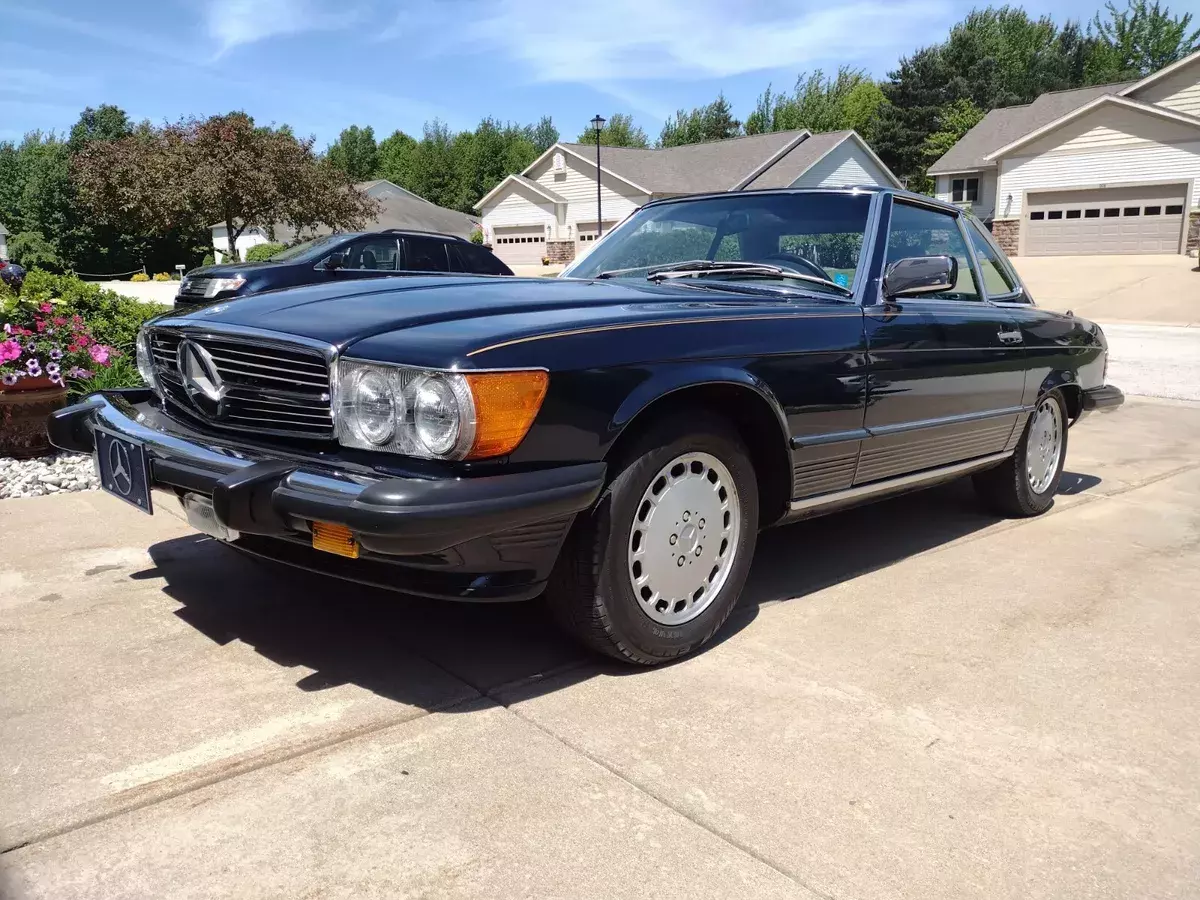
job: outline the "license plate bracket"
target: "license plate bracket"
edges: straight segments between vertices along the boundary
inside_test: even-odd
[[[119,435],[97,426],[94,430],[95,440],[95,462],[102,489],[113,496],[148,514],[153,514],[149,474],[149,461],[143,444],[139,441]]]

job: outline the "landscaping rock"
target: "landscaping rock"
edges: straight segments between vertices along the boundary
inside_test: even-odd
[[[41,496],[57,493],[99,489],[99,485],[90,455],[60,452],[53,455],[36,459],[22,460],[0,457],[0,499]]]

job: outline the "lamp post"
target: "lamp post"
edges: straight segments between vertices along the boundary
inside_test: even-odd
[[[601,132],[606,123],[605,119],[598,114],[590,121],[595,134],[596,142],[596,167],[597,189],[597,240],[602,235],[601,192],[600,139]]]

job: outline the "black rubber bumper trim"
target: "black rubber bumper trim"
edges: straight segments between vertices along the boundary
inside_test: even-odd
[[[1115,409],[1123,404],[1125,399],[1123,392],[1118,388],[1112,385],[1104,385],[1099,387],[1083,390],[1083,406],[1086,411],[1103,411]]]
[[[238,532],[271,536],[298,532],[296,519],[342,524],[358,534],[389,538],[389,551],[400,556],[436,553],[467,541],[580,512],[592,505],[603,487],[606,465],[600,462],[567,465],[533,471],[466,478],[385,478],[375,481],[345,477],[334,468],[320,471],[284,452],[253,459],[240,455],[233,457],[142,423],[131,403],[135,397],[98,394],[52,415],[49,425],[52,443],[64,449],[89,452],[93,449],[92,427],[98,423],[115,433],[143,443],[150,461],[153,482],[211,494],[217,519]],[[135,396],[149,400],[148,390]]]

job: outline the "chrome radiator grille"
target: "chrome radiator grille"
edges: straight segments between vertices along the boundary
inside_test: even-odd
[[[162,328],[150,331],[150,345],[155,371],[167,402],[191,416],[223,428],[314,439],[333,438],[333,426],[329,366],[324,356],[318,350],[231,335],[195,334]],[[180,346],[185,339],[192,345],[190,371],[181,370]],[[203,374],[211,362],[211,374],[201,380],[219,399],[204,395],[194,375]]]
[[[186,277],[182,282],[178,294],[182,296],[193,298],[204,299],[211,278],[206,276]]]

